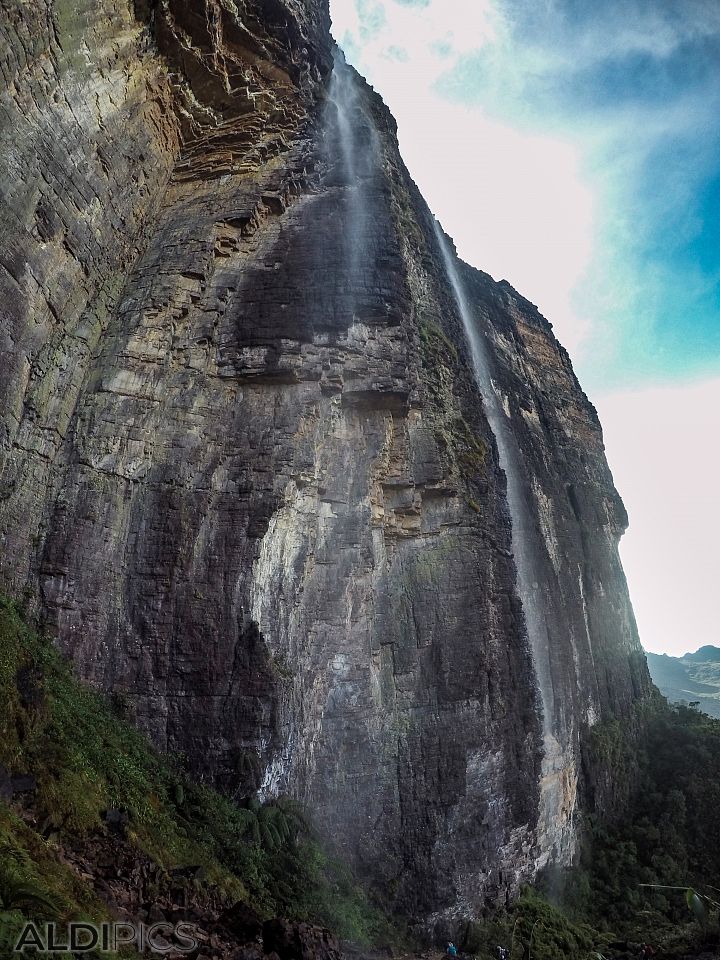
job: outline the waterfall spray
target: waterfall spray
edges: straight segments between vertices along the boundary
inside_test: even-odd
[[[573,855],[574,843],[572,823],[576,777],[574,758],[563,734],[558,732],[551,669],[551,644],[544,615],[541,583],[533,546],[533,517],[523,481],[523,459],[512,426],[493,381],[487,345],[470,310],[464,286],[446,237],[436,219],[434,226],[445,269],[463,324],[472,359],[476,382],[482,397],[486,416],[496,440],[500,464],[507,480],[507,498],[512,524],[512,545],[517,571],[518,591],[523,608],[542,707],[543,757],[540,788],[541,792],[539,831],[542,850],[540,859],[543,863],[552,858],[566,860]]]
[[[357,130],[353,122],[353,116],[360,108],[358,94],[350,70],[338,50],[334,52],[333,69],[328,89],[329,100],[335,105],[335,115],[339,152],[343,172],[350,188],[354,186],[358,176],[361,157],[358,151]]]
[[[340,49],[335,48],[333,69],[328,88],[328,107],[326,118],[327,157],[330,165],[329,172],[330,183],[339,191],[339,198],[344,207],[344,229],[341,233],[347,310],[353,320],[371,284],[370,263],[372,220],[372,184],[381,169],[381,151],[378,133],[366,99],[362,94],[359,78],[347,64]]]

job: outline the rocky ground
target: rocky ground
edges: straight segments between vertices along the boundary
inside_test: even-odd
[[[127,816],[117,811],[106,811],[107,827],[75,838],[60,834],[33,814],[32,783],[15,780],[15,809],[30,830],[49,841],[50,855],[95,894],[108,919],[146,925],[166,924],[157,942],[170,948],[174,941],[171,931],[179,924],[189,925],[187,932],[199,943],[192,955],[195,960],[293,960],[340,960],[342,953],[340,942],[331,932],[317,925],[278,918],[263,919],[259,912],[242,900],[231,905],[207,883],[202,864],[166,869],[140,850],[127,838]],[[0,767],[0,784],[5,783],[5,798],[9,776]],[[18,805],[19,793],[25,801]],[[169,956],[182,956],[171,952]]]

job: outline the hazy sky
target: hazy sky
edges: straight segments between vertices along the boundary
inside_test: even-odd
[[[720,146],[720,3],[714,0],[412,0],[331,0],[333,31],[351,63],[378,89],[396,116],[404,159],[429,203],[467,261],[512,284],[540,307],[573,357],[578,376],[602,415],[610,463],[632,521],[621,547],[644,646],[654,651],[683,652],[706,643],[720,643],[714,591],[720,582]]]

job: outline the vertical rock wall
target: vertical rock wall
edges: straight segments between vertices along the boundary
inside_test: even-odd
[[[139,721],[165,749],[184,751],[197,772],[236,794],[289,792],[306,801],[328,839],[399,906],[425,921],[476,913],[557,852],[539,810],[542,737],[535,673],[516,584],[505,483],[429,213],[399,157],[394,123],[378,97],[342,63],[343,94],[333,82],[327,11],[322,3],[274,0],[92,4],[37,3],[37,15],[3,0],[0,27],[7,37],[0,151],[11,160],[0,213],[0,279],[3,289],[0,463],[0,580],[5,591],[31,590],[38,611],[89,681],[126,694]],[[476,318],[491,348],[496,386],[523,454],[547,615],[548,654],[558,715],[579,762],[583,731],[601,718],[629,715],[648,683],[616,548],[625,517],[605,462],[599,425],[546,321],[508,286],[461,266]],[[562,801],[574,812],[577,783],[570,777]],[[347,162],[348,129],[361,164]]]
[[[166,70],[151,46],[148,33],[123,4],[93,2],[5,1],[0,9],[0,155],[3,159],[2,202],[0,209],[0,390],[2,467],[0,474],[3,549],[0,564],[5,582],[21,589],[35,561],[47,489],[54,484],[53,468],[67,433],[83,383],[127,273],[141,248],[143,226],[158,202],[178,147],[177,125],[171,112]]]

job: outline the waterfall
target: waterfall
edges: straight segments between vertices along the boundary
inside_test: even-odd
[[[358,83],[360,79],[353,69],[348,66],[341,51],[336,46],[333,56],[333,68],[328,87],[328,98],[334,109],[334,121],[329,124],[335,142],[330,145],[331,160],[339,157],[342,179],[349,188],[357,188],[361,179],[370,177],[378,172],[379,154],[379,139],[373,118],[369,115],[366,101],[360,94]]]
[[[568,860],[574,852],[574,834],[572,823],[577,778],[572,750],[566,743],[567,737],[556,729],[555,699],[551,669],[551,644],[546,625],[541,583],[534,547],[534,522],[523,478],[525,464],[514,433],[510,416],[505,409],[493,380],[488,348],[469,307],[465,289],[447,239],[438,222],[433,222],[445,269],[463,324],[472,359],[475,377],[483,401],[485,414],[496,441],[500,464],[507,480],[507,498],[512,524],[512,546],[517,572],[517,584],[531,648],[542,710],[543,756],[540,787],[541,793],[539,831],[541,847],[540,866],[551,859]]]
[[[531,494],[523,479],[524,461],[508,414],[493,383],[488,347],[472,315],[454,255],[438,222],[434,222],[437,240],[471,352],[475,376],[491,430],[496,439],[500,463],[507,480],[507,499],[512,522],[512,545],[517,571],[517,582],[532,653],[542,713],[543,757],[541,770],[538,833],[540,852],[535,865],[540,868],[551,859],[567,861],[574,852],[573,814],[577,781],[574,754],[555,703],[550,659],[551,643],[545,620],[542,581],[534,547],[535,525]],[[329,84],[326,129],[330,183],[342,192],[346,222],[343,238],[348,287],[346,308],[355,321],[359,298],[373,279],[365,274],[370,236],[369,187],[381,166],[381,150],[378,132],[353,70],[346,63],[341,52],[335,48],[333,73]]]
[[[349,325],[358,322],[363,293],[371,281],[371,210],[368,201],[370,184],[378,172],[381,156],[379,138],[371,115],[362,95],[361,82],[336,47],[323,120],[325,179],[333,203],[328,206],[329,215],[339,218],[338,241],[323,267],[331,272],[327,280],[328,285],[336,284],[338,302]],[[310,525],[320,509],[311,487],[297,487],[294,481],[285,488],[284,503],[273,515],[262,539],[254,565],[251,589],[251,617],[259,624],[271,653],[296,656],[291,646],[300,631],[297,622],[300,612],[304,544],[312,539]],[[289,791],[297,768],[312,747],[298,718],[301,711],[292,699],[298,695],[294,691],[282,705],[282,746],[275,749],[258,790],[259,800],[265,801]],[[270,750],[273,744],[263,743],[263,750]]]
[[[336,133],[342,171],[349,186],[354,186],[357,179],[361,157],[359,153],[355,125],[352,117],[360,109],[358,95],[351,72],[337,48],[334,53],[333,68],[328,89],[329,98],[335,109]]]
[[[328,88],[329,107],[326,124],[326,135],[328,139],[328,159],[331,164],[331,180],[344,194],[346,228],[343,232],[343,253],[349,296],[348,311],[354,315],[362,292],[363,280],[363,255],[367,253],[371,225],[367,191],[372,178],[377,175],[380,164],[380,149],[377,129],[360,94],[357,75],[347,64],[341,51],[336,47],[334,51],[333,69]]]

